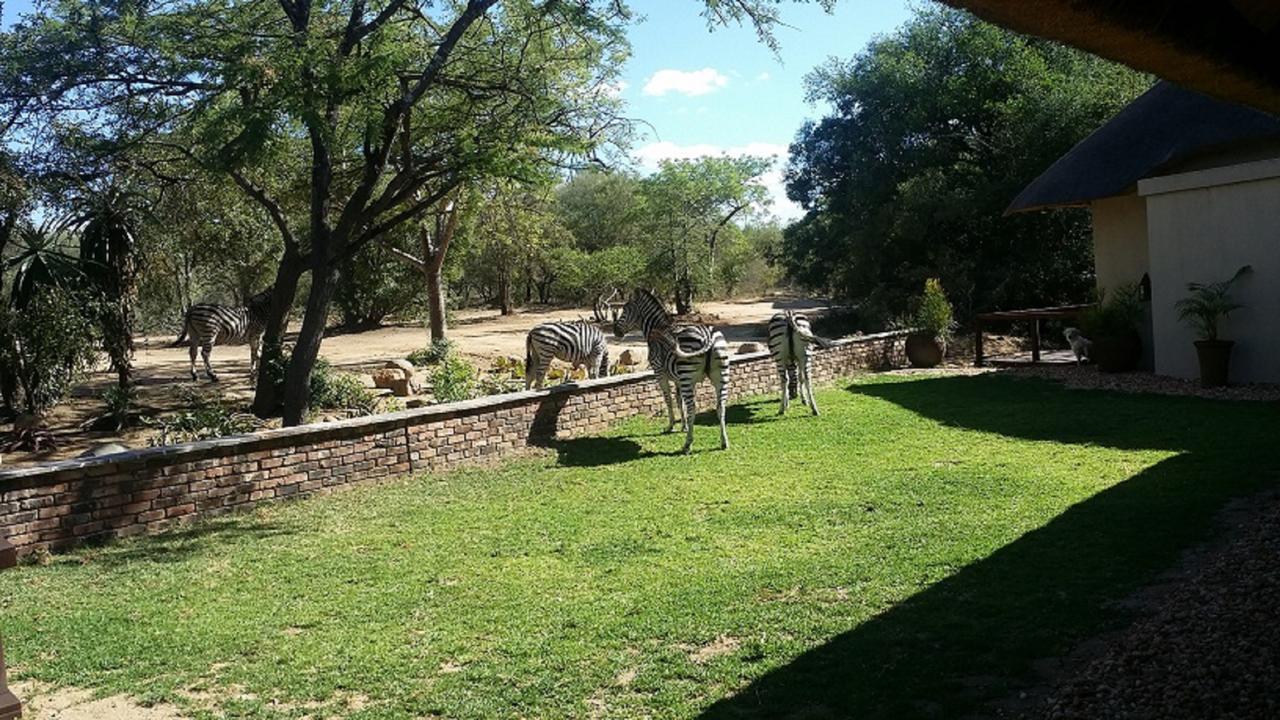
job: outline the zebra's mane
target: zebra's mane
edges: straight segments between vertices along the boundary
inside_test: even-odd
[[[266,306],[270,302],[274,287],[270,286],[262,291],[251,296],[244,302],[245,306],[249,308]]]
[[[663,302],[652,290],[645,288],[636,288],[633,298],[645,304],[650,307],[655,307],[661,311],[669,322],[671,318],[671,314],[666,308]]]

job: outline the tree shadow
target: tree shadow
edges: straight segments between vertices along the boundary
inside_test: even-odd
[[[1109,602],[1123,598],[1152,579],[1210,533],[1219,510],[1232,498],[1256,492],[1280,477],[1280,461],[1270,449],[1280,413],[1271,405],[1093,392],[1064,392],[1054,384],[983,376],[852,386],[850,392],[888,401],[943,424],[1023,438],[1124,448],[1162,448],[1179,453],[1077,504],[1039,528],[763,676],[704,712],[702,718],[944,718],[981,715],[990,703],[1031,684],[1034,660],[1064,653],[1085,637],[1123,621],[1123,612]]]
[[[297,530],[250,516],[238,516],[200,521],[180,529],[175,529],[134,542],[89,544],[71,554],[84,562],[107,567],[113,567],[140,562],[152,564],[176,563],[213,548],[227,550],[227,544],[242,539],[252,540],[293,535]]]

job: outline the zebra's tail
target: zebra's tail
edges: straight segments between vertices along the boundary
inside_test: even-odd
[[[184,317],[182,329],[180,334],[177,339],[170,344],[169,347],[180,347],[188,341],[188,326],[187,319]]]
[[[714,336],[707,338],[706,343],[692,351],[685,351],[680,348],[678,342],[671,342],[670,345],[672,354],[679,359],[689,359],[698,357],[708,353],[714,346]]]
[[[798,326],[794,327],[795,332],[807,341],[816,344],[819,348],[826,349],[838,346],[844,344],[844,341],[829,339],[814,334],[811,330]]]
[[[532,334],[529,334],[526,339],[526,357],[525,370],[526,378],[531,371],[533,359],[533,338]]]

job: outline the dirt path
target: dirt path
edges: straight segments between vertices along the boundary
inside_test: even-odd
[[[143,447],[155,433],[147,428],[131,428],[120,433],[87,431],[80,426],[102,412],[101,394],[112,382],[112,375],[99,371],[50,414],[48,423],[59,447],[42,453],[6,453],[0,461],[0,468],[74,457],[105,442],[117,442],[131,448]],[[523,359],[525,335],[533,325],[550,320],[574,320],[591,317],[590,308],[534,309],[503,317],[497,310],[462,310],[454,320],[449,332],[459,351],[483,369],[500,355]],[[169,347],[173,336],[141,338],[135,359],[139,408],[143,415],[155,415],[180,409],[181,400],[176,388],[190,384],[188,349]],[[320,355],[342,370],[361,373],[426,345],[426,331],[420,325],[397,325],[359,333],[341,333],[326,337]],[[779,309],[811,309],[827,307],[825,302],[810,299],[780,296],[746,300],[707,302],[697,308],[704,320],[720,327],[734,349],[743,342],[764,340],[768,318]],[[252,393],[248,380],[249,350],[244,346],[214,348],[213,367],[222,379],[215,387],[202,379],[194,385],[203,390],[214,389],[235,402],[247,402]],[[635,349],[644,362],[643,340],[636,333],[621,341],[609,338],[614,358],[623,349]],[[9,430],[10,425],[0,425],[0,435]]]

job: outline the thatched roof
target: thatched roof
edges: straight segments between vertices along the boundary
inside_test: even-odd
[[[1016,31],[1058,41],[1125,64],[1210,95],[1280,114],[1280,3],[1273,0],[944,0],[947,4],[967,9],[986,20]]]
[[[1086,204],[1090,201],[1125,193],[1131,190],[1138,180],[1172,164],[1212,150],[1255,141],[1280,138],[1280,117],[1239,105],[1220,101],[1166,82],[1159,82],[1060,158],[1017,196],[1005,212],[1012,212]]]

